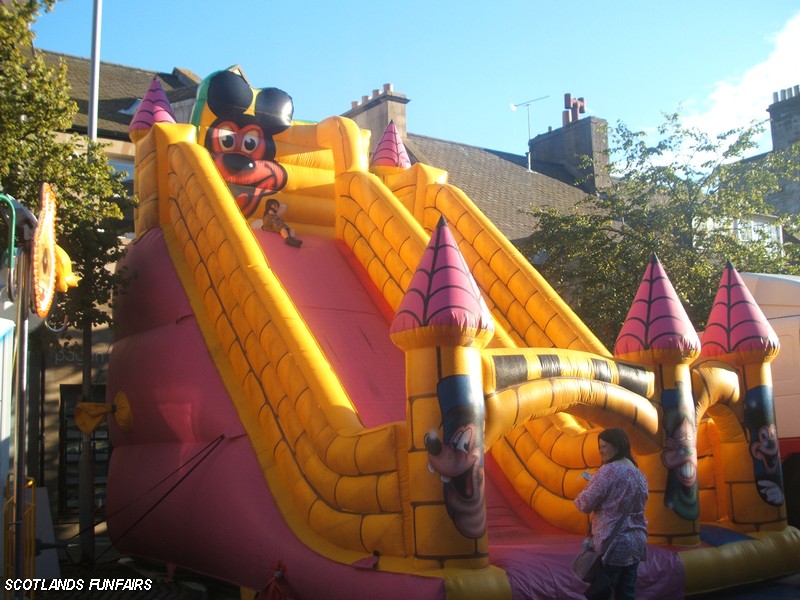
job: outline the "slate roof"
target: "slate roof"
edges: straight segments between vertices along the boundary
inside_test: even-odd
[[[189,70],[173,69],[172,73],[155,72],[101,61],[97,128],[99,137],[129,141],[128,128],[133,114],[121,112],[129,110],[146,92],[154,76],[158,77],[171,103],[195,97],[197,85],[200,81],[199,77]],[[91,63],[89,59],[44,50],[40,50],[49,65],[56,66],[59,61],[65,61],[68,69],[68,80],[71,86],[70,96],[78,105],[78,113],[73,124],[72,131],[85,134],[88,130],[88,113],[91,73]]]
[[[403,141],[413,162],[419,161],[449,172],[449,182],[463,190],[495,225],[512,241],[520,241],[534,230],[535,222],[526,209],[532,205],[552,207],[565,212],[585,197],[585,193],[571,184],[572,178],[559,166],[535,160],[529,173],[526,156],[512,154],[416,134],[408,134]],[[128,129],[133,113],[129,111],[148,89],[153,77],[157,76],[171,103],[194,99],[200,78],[190,71],[175,68],[171,73],[157,72],[100,61],[100,92],[97,129],[100,138],[129,141]],[[49,64],[56,65],[60,59],[66,62],[72,97],[80,107],[71,131],[87,134],[91,60],[40,49]]]
[[[449,175],[448,181],[463,191],[512,242],[519,241],[531,234],[536,224],[527,210],[531,205],[554,208],[563,212],[569,211],[575,204],[586,197],[586,193],[573,185],[566,183],[571,178],[559,166],[535,160],[531,166],[533,172],[527,171],[527,157],[410,133],[403,142],[412,159],[447,171]]]

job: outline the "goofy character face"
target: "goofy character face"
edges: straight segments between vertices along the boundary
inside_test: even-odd
[[[775,424],[765,424],[758,428],[756,439],[750,444],[750,452],[753,458],[763,464],[764,470],[768,473],[775,473],[779,464],[780,456],[780,451],[778,441],[777,429]]]
[[[780,459],[780,451],[777,430],[774,413],[774,400],[771,386],[757,386],[746,391],[745,400],[745,423],[750,444],[749,449],[753,464],[754,476],[759,494],[766,503],[775,506],[781,506],[784,502],[783,480]]]
[[[254,214],[264,196],[276,193],[287,184],[287,171],[275,161],[275,144],[272,136],[287,129],[291,124],[293,105],[291,97],[281,90],[274,88],[253,89],[241,75],[232,71],[222,71],[213,75],[208,83],[207,104],[216,119],[209,126],[203,143],[223,178],[229,185],[243,214],[248,217]]]
[[[667,389],[662,392],[663,422],[665,434],[665,445],[661,455],[662,464],[668,469],[664,498],[664,504],[683,519],[693,520],[699,517],[699,499],[697,475],[696,429],[693,412],[693,404],[688,386],[683,381],[677,381],[675,389]]]
[[[664,449],[661,456],[662,462],[666,468],[672,470],[681,485],[688,487],[695,483],[697,475],[697,455],[695,439],[695,429],[688,418],[683,418],[671,436],[666,437]]]
[[[482,397],[478,397],[478,403],[472,400],[468,376],[456,375],[440,380],[438,388],[439,401],[442,412],[442,425],[443,441],[434,433],[427,434],[423,440],[428,453],[429,471],[438,473],[444,484],[444,498],[448,513],[461,534],[470,538],[481,538],[486,530],[486,513],[485,509],[483,433],[484,422]]]

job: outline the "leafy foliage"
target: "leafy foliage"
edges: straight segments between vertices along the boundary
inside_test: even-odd
[[[727,259],[740,271],[800,274],[800,249],[792,236],[798,229],[798,215],[781,215],[772,224],[784,227],[784,243],[772,238],[767,231],[746,227],[753,221],[775,212],[765,200],[788,181],[796,181],[800,143],[787,150],[744,160],[744,155],[753,149],[761,127],[755,124],[712,137],[699,130],[684,126],[678,114],[666,115],[655,144],[648,144],[645,132],[633,132],[621,123],[612,132],[611,168],[612,184],[599,194],[588,196],[567,215],[549,209],[531,208],[540,226],[522,245],[524,254],[543,260],[536,266],[608,347],[612,346],[627,314],[647,264],[654,253],[660,258],[695,327],[704,328]]]
[[[122,250],[119,240],[123,211],[128,206],[120,174],[113,172],[100,144],[92,142],[84,136],[56,134],[70,130],[77,107],[70,97],[65,64],[53,69],[46,64],[41,54],[34,50],[31,26],[41,11],[52,9],[54,0],[17,2],[0,8],[0,149],[0,190],[25,205],[36,215],[39,211],[39,190],[43,181],[53,184],[57,199],[57,241],[71,257],[74,271],[81,277],[79,287],[67,293],[64,307],[69,325],[80,328],[109,322],[111,316],[99,307],[110,302],[113,290],[122,283],[122,276],[107,270],[106,266],[119,258]]]

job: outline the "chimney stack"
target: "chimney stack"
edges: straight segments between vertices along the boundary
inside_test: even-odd
[[[563,114],[563,126],[555,130],[550,129],[547,133],[538,135],[529,141],[529,150],[534,160],[547,162],[559,165],[580,183],[580,188],[589,193],[594,193],[611,184],[608,172],[608,125],[605,120],[593,117],[580,119],[579,115],[586,112],[586,103],[584,98],[573,98],[571,94],[565,94],[565,110]],[[588,166],[582,162],[586,155],[592,160]]]
[[[386,82],[381,89],[374,89],[371,96],[363,96],[361,101],[352,101],[351,109],[342,115],[355,121],[358,126],[371,132],[369,150],[371,155],[390,122],[394,122],[397,132],[401,139],[405,138],[407,133],[406,124],[406,105],[409,101],[404,94],[395,92],[392,84]]]
[[[767,108],[770,115],[770,125],[773,150],[782,150],[800,141],[800,85],[796,85],[791,88],[787,88],[773,93],[773,104]]]
[[[562,125],[565,126],[572,122],[575,122],[579,120],[579,114],[582,114],[586,112],[586,106],[585,99],[582,97],[575,99],[568,92],[564,97],[564,108],[566,109],[562,114]]]

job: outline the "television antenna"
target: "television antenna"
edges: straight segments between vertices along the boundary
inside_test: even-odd
[[[510,104],[511,111],[515,111],[519,108],[525,107],[527,112],[528,143],[531,138],[530,107],[530,105],[536,102],[551,97],[547,95],[523,102]],[[528,171],[532,173],[531,166],[531,154],[529,144],[527,153],[526,151],[528,167]]]

